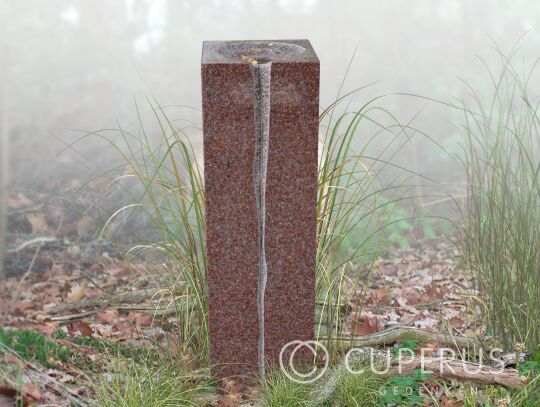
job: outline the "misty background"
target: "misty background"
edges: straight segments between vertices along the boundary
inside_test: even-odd
[[[202,1],[170,0],[48,0],[0,0],[0,131],[4,140],[9,140],[9,152],[3,144],[3,165],[8,168],[11,191],[59,191],[79,187],[96,174],[114,168],[116,164],[110,145],[96,137],[81,138],[84,134],[101,129],[137,126],[139,110],[144,117],[148,112],[147,97],[166,107],[171,119],[183,122],[197,150],[201,149],[200,64],[202,40],[278,39],[308,38],[321,60],[321,108],[333,102],[342,86],[342,94],[367,85],[347,101],[346,109],[353,110],[375,97],[386,95],[376,103],[391,111],[399,120],[425,132],[448,151],[443,152],[424,137],[417,135],[393,157],[396,162],[438,180],[448,191],[458,190],[462,178],[460,166],[447,154],[459,151],[459,111],[426,99],[395,94],[410,93],[452,103],[467,95],[467,86],[460,78],[480,92],[492,86],[479,56],[496,69],[498,61],[495,45],[505,52],[525,33],[519,58],[526,59],[540,50],[540,3],[533,0],[449,0],[381,1],[353,0],[334,1],[312,0],[218,0]],[[382,135],[380,145],[386,142]]]

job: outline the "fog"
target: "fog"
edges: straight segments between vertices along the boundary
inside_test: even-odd
[[[127,126],[137,121],[137,104],[144,112],[147,98],[156,99],[162,106],[176,106],[168,113],[176,120],[185,120],[196,127],[200,125],[200,60],[202,40],[307,38],[311,41],[321,61],[321,106],[327,106],[335,99],[341,86],[344,93],[368,84],[372,85],[356,93],[350,104],[351,109],[374,97],[385,94],[390,95],[379,102],[406,123],[414,117],[414,125],[451,150],[456,146],[456,123],[460,113],[424,99],[393,94],[409,93],[443,101],[452,101],[463,96],[466,88],[460,78],[480,89],[491,85],[478,55],[489,63],[498,60],[494,45],[506,53],[523,34],[521,58],[528,58],[540,49],[540,3],[532,0],[416,1],[386,0],[373,1],[359,0],[332,1],[312,0],[214,0],[210,1],[152,0],[101,1],[91,0],[1,0],[0,5],[0,97],[1,130],[4,140],[9,138],[9,160],[10,184],[14,190],[49,188],[52,183],[61,187],[66,178],[84,177],[113,165],[106,144],[87,139],[57,155],[84,133],[104,128]],[[420,142],[402,153],[410,163],[412,147],[415,169],[444,177],[453,172],[453,164],[438,165],[442,155],[433,154]],[[200,132],[193,131],[193,142],[200,148]]]

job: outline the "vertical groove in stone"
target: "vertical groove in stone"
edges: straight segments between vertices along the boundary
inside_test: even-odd
[[[255,146],[253,168],[253,174],[258,220],[258,240],[259,262],[257,293],[257,303],[259,328],[258,349],[258,364],[260,377],[264,380],[265,374],[265,292],[267,280],[267,268],[265,248],[265,199],[267,172],[269,143],[270,107],[271,61],[264,63],[250,63],[250,69],[253,80],[253,90],[255,137]]]

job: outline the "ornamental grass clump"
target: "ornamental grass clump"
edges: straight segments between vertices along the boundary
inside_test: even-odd
[[[492,87],[488,100],[470,87],[472,101],[464,103],[465,163],[468,189],[467,197],[461,208],[464,224],[459,241],[465,263],[477,278],[489,334],[495,334],[509,350],[519,343],[526,344],[528,349],[535,349],[540,342],[540,137],[539,96],[530,85],[539,79],[535,67],[522,71],[516,67],[512,61],[515,51],[507,57],[500,53],[501,68],[497,74],[488,69]]]

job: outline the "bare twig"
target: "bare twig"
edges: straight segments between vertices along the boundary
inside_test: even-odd
[[[155,307],[151,306],[147,307],[141,306],[115,306],[113,307],[119,311],[128,311],[145,312],[153,315],[154,316],[163,316],[175,313],[176,309],[172,306],[162,307]],[[78,313],[52,317],[50,321],[61,322],[67,322],[71,321],[85,318],[93,315],[99,312],[101,308],[97,308],[89,311]]]
[[[10,254],[20,252],[26,248],[29,247],[37,245],[42,246],[43,244],[55,242],[57,241],[57,238],[53,237],[36,237],[21,244],[15,248],[8,251],[6,252]]]

